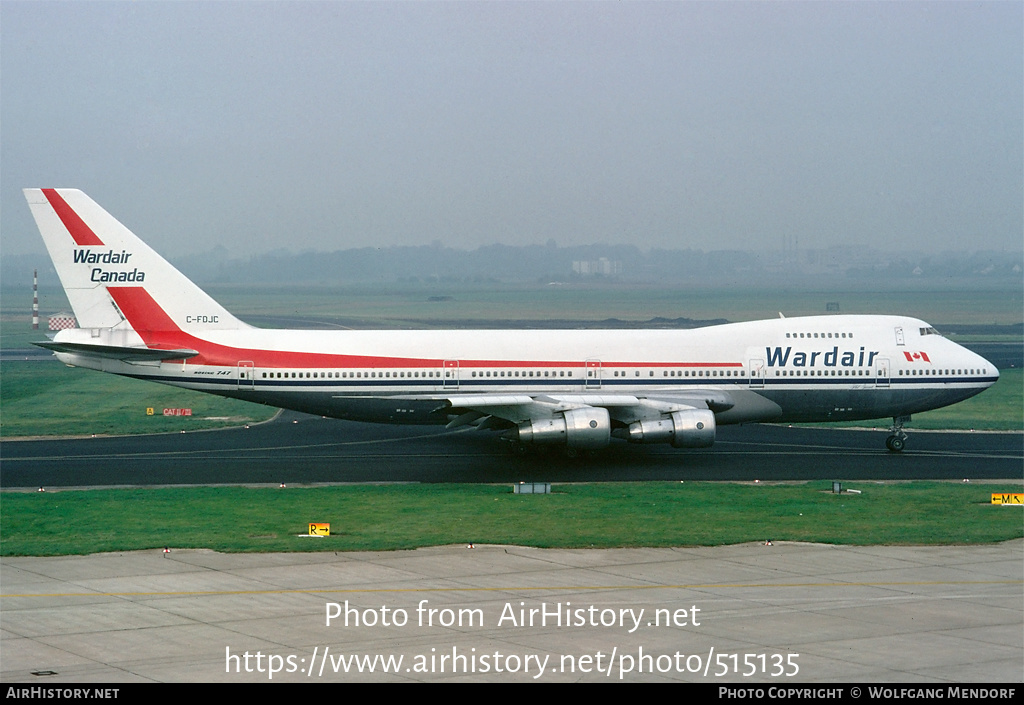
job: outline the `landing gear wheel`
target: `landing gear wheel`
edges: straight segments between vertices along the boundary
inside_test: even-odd
[[[890,429],[891,434],[886,441],[886,446],[890,452],[899,453],[904,451],[907,435],[903,430],[904,424],[910,420],[910,416],[899,416],[893,418],[893,425]]]
[[[899,453],[903,451],[905,446],[905,440],[897,435],[892,435],[887,438],[886,442],[886,446],[890,452]]]

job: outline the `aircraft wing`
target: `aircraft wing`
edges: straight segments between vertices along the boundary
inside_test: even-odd
[[[449,415],[448,429],[470,424],[480,429],[512,429],[520,440],[544,443],[567,441],[571,447],[596,447],[606,442],[613,430],[635,442],[670,442],[680,447],[706,447],[713,442],[716,427],[714,413],[731,409],[735,403],[730,394],[722,390],[697,388],[662,392],[649,396],[614,394],[459,394],[447,396],[431,396],[405,395],[394,398],[438,401],[437,411]]]

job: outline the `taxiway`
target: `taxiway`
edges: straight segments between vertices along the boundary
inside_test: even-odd
[[[492,433],[424,427],[385,426],[341,421],[287,412],[272,422],[250,428],[138,436],[5,441],[0,446],[2,488],[224,484],[367,482],[468,482],[682,480],[773,480],[1020,479],[1024,460],[1024,433],[912,432],[905,453],[895,455],[884,450],[885,428],[875,431],[757,425],[721,427],[712,449],[679,450],[666,446],[637,446],[619,442],[592,456],[571,461],[555,451],[518,457]]]

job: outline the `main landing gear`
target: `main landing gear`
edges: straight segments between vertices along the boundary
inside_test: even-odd
[[[899,416],[893,418],[893,425],[890,430],[891,435],[886,439],[886,446],[889,451],[895,453],[899,453],[904,450],[907,434],[903,431],[903,427],[906,422],[910,420],[911,416]]]

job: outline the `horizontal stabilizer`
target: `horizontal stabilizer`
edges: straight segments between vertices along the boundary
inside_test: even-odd
[[[97,358],[120,360],[128,362],[156,361],[186,359],[197,356],[200,352],[190,349],[179,349],[169,350],[133,347],[86,344],[82,343],[60,342],[47,341],[31,343],[34,345],[57,352],[74,354]]]

